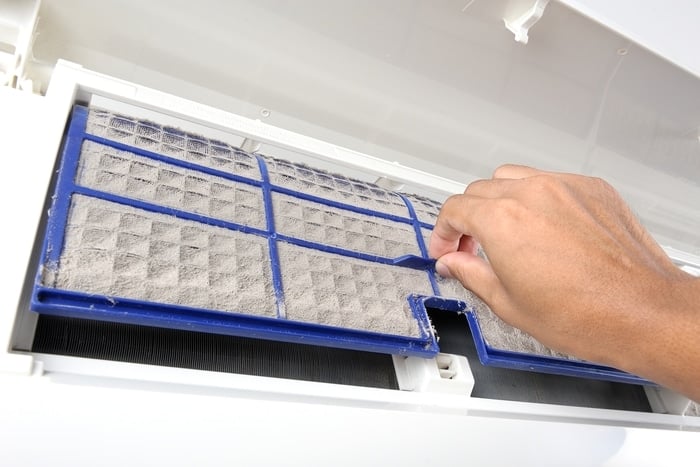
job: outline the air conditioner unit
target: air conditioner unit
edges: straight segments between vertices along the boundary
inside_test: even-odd
[[[399,464],[693,465],[700,421],[697,403],[633,375],[554,354],[518,331],[513,349],[496,345],[502,324],[486,329],[490,311],[468,291],[433,274],[425,246],[441,202],[506,161],[604,177],[615,185],[676,264],[692,274],[700,273],[699,97],[698,62],[640,26],[654,24],[650,2],[637,3],[641,19],[617,24],[622,7],[594,1],[332,2],[61,2],[44,0],[0,6],[0,122],[5,163],[2,183],[5,217],[0,369],[4,455],[8,465],[149,463],[181,465],[241,462],[246,465]],[[664,11],[658,16],[683,23],[683,11]]]

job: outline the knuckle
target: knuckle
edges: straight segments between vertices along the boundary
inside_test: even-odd
[[[437,220],[438,224],[442,223],[448,218],[453,218],[458,217],[463,205],[464,201],[464,195],[455,194],[448,197],[442,205],[438,214],[438,218]]]
[[[535,181],[541,189],[552,192],[560,191],[566,187],[566,185],[564,181],[558,177],[551,175],[540,175],[536,177],[533,177],[533,181]]]
[[[463,195],[458,194],[454,194],[450,196],[449,196],[443,204],[442,209],[444,210],[448,210],[453,208],[462,203]]]
[[[502,164],[495,169],[493,173],[493,177],[496,178],[500,178],[511,171],[518,166],[514,164]]]
[[[439,215],[440,214],[449,209],[456,201],[456,199],[461,195],[451,195],[444,201],[441,207]]]
[[[532,197],[531,200],[537,202],[548,202],[552,200],[564,200],[569,199],[572,195],[572,190],[575,190],[575,186],[571,186],[567,180],[557,176],[548,174],[546,175],[539,175],[531,179],[532,185],[525,196]]]
[[[468,194],[476,189],[480,186],[484,184],[488,180],[476,180],[469,183],[464,191],[464,194]]]
[[[502,215],[508,215],[511,217],[518,217],[524,208],[523,204],[515,198],[506,198],[501,201],[499,207]]]
[[[520,223],[526,216],[526,209],[525,205],[515,198],[505,198],[500,200],[494,210],[496,211],[494,216],[502,227],[506,228],[514,223]]]

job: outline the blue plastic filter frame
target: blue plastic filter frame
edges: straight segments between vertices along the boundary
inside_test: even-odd
[[[278,192],[338,208],[408,224],[418,233],[424,224],[417,220],[408,200],[401,196],[411,217],[404,217],[342,203],[277,186],[270,182],[264,157],[249,155],[257,161],[261,176],[260,181],[139,148],[86,132],[88,108],[75,106],[66,137],[55,193],[43,246],[43,265],[37,275],[32,300],[32,309],[41,313],[173,328],[354,349],[384,353],[431,357],[439,351],[435,335],[430,323],[424,302],[412,296],[406,298],[418,328],[418,338],[286,319],[285,315],[283,281],[277,247],[279,241],[334,254],[394,266],[424,271],[433,290],[437,292],[433,270],[434,261],[428,258],[425,243],[419,234],[416,239],[421,256],[407,255],[395,258],[376,256],[279,234],[276,230],[272,206],[272,192]],[[44,274],[59,267],[72,198],[75,194],[96,198],[152,212],[266,238],[269,247],[272,281],[277,309],[277,317],[268,317],[246,314],[245,310],[223,311],[66,290],[44,285]],[[76,180],[83,141],[90,141],[161,162],[261,188],[265,213],[265,228],[261,229],[118,195],[79,185]]]

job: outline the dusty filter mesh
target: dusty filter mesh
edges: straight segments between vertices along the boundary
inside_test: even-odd
[[[415,211],[418,220],[427,224],[432,225],[436,223],[441,204],[431,199],[416,195],[410,194],[405,194],[406,198],[410,201]]]
[[[413,227],[407,224],[345,210],[282,194],[274,193],[272,198],[277,232],[305,240],[347,249],[363,253],[391,258],[407,255],[421,255]]]
[[[269,158],[265,161],[270,175],[271,183],[286,188],[333,201],[393,215],[408,217],[408,211],[405,203],[399,195],[370,183],[350,179],[338,174],[331,174],[309,167],[277,159]]]
[[[375,263],[282,243],[279,249],[284,288],[287,317],[291,319],[398,335],[419,337],[419,328],[405,299],[411,293],[433,295],[427,276],[424,272]]]
[[[408,254],[421,255],[407,207],[401,196],[369,184],[283,161],[264,158],[272,185],[271,201],[275,231],[290,241],[312,242],[313,249],[272,239],[278,251],[281,297],[276,293],[266,210],[257,157],[219,143],[132,118],[92,109],[88,113],[86,133],[100,138],[86,139],[80,144],[75,173],[65,193],[69,200],[58,260],[44,264],[43,285],[57,289],[104,296],[118,304],[120,299],[185,306],[200,309],[268,317],[413,338],[426,336],[426,326],[414,316],[406,298],[412,293],[429,295],[433,292],[426,272],[320,251],[325,245],[374,257],[392,258]],[[303,193],[322,199],[336,199],[337,207],[275,191],[275,187],[307,190]],[[346,204],[408,219],[401,222],[341,208]],[[229,173],[241,178],[233,180],[218,172]],[[201,165],[216,171],[197,170]],[[248,226],[255,231],[241,231]]]
[[[90,141],[86,141],[83,145],[79,164],[77,181],[79,185],[131,198],[227,221],[264,229],[265,219],[261,189],[256,187],[158,161]]]
[[[73,195],[59,268],[52,274],[45,274],[44,279],[48,285],[58,288],[108,296],[143,300],[224,311],[246,310],[250,314],[275,317],[276,311],[269,262],[268,246],[264,238],[134,208],[125,205],[79,195]]]
[[[106,110],[92,108],[89,112],[86,129],[87,133],[106,138],[121,143],[167,156],[218,170],[239,174],[248,178],[257,180],[261,178],[259,168],[255,157],[225,143],[186,133],[176,129],[162,126],[158,124],[123,115],[118,115]]]

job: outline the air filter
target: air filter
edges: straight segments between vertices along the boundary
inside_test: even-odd
[[[440,350],[425,307],[467,313],[481,359],[486,364],[626,381],[640,381],[636,377],[553,353],[528,335],[501,322],[487,306],[457,282],[438,278],[425,249],[440,206],[426,198],[389,191],[377,186],[290,162],[248,153],[227,144],[103,110],[76,106],[73,112],[63,152],[44,244],[43,263],[37,277],[31,306],[40,313],[261,338],[395,354],[431,356]]]
[[[43,313],[255,337],[398,354],[432,356],[439,350],[424,304],[438,293],[420,228],[424,227],[406,197],[376,186],[280,160],[249,154],[226,144],[102,110],[76,107],[71,118],[44,245],[44,260],[34,291],[33,309]]]

